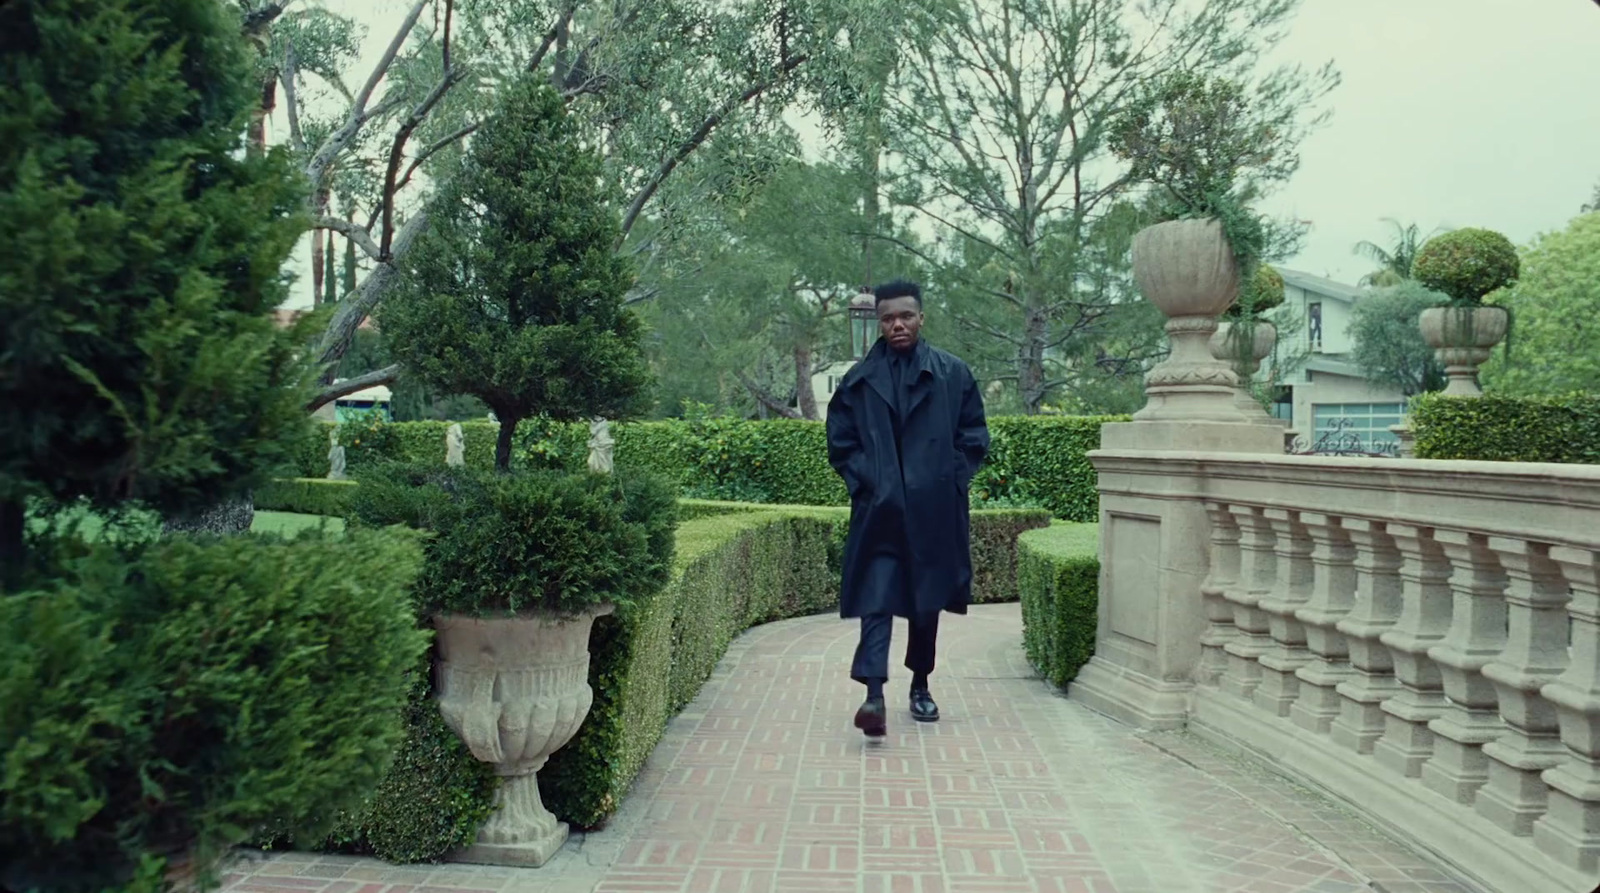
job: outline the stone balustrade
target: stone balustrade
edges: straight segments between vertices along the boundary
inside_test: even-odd
[[[1288,772],[1329,791],[1498,891],[1590,890],[1600,873],[1600,467],[1356,459],[1121,449],[1093,454],[1102,485],[1102,607],[1097,655],[1073,687],[1072,696],[1129,721],[1152,726],[1180,726],[1271,758]]]

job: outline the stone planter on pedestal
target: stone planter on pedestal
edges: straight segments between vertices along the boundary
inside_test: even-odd
[[[1420,320],[1420,328],[1425,341],[1435,350],[1438,361],[1444,366],[1448,382],[1443,393],[1448,396],[1476,397],[1482,394],[1478,381],[1478,369],[1489,357],[1493,348],[1505,338],[1509,323],[1509,314],[1504,308],[1489,306],[1472,307],[1437,307],[1423,310]]]
[[[612,611],[606,604],[571,618],[540,612],[505,618],[485,619],[459,615],[440,615],[433,620],[438,633],[438,698],[442,716],[479,760],[492,764],[503,780],[493,814],[480,831],[475,845],[450,857],[456,862],[537,867],[548,861],[566,840],[569,829],[542,805],[536,774],[552,754],[574,737],[590,710],[593,694],[587,680],[590,660],[588,645],[593,620]]]
[[[1271,355],[1277,339],[1277,330],[1273,324],[1264,320],[1256,320],[1250,352],[1247,360],[1238,346],[1234,333],[1237,323],[1233,321],[1221,322],[1207,344],[1214,359],[1231,366],[1240,380],[1236,402],[1244,413],[1270,418],[1249,390],[1250,383],[1259,369],[1261,362]]]

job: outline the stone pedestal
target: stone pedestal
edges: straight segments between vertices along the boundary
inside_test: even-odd
[[[543,806],[536,776],[550,755],[571,740],[590,711],[593,694],[587,680],[589,665],[589,635],[594,618],[610,612],[611,606],[602,606],[572,618],[540,613],[491,620],[448,614],[435,618],[439,651],[438,699],[442,716],[479,760],[493,764],[503,782],[496,799],[496,808],[472,847],[451,855],[452,862],[537,867],[548,861],[567,839],[568,828]]]
[[[1175,467],[1184,464],[1178,453],[1235,452],[1282,455],[1284,429],[1258,409],[1252,413],[1239,403],[1239,375],[1209,349],[1219,314],[1233,302],[1239,284],[1233,257],[1216,220],[1186,220],[1158,224],[1137,234],[1133,247],[1134,274],[1143,295],[1166,314],[1173,352],[1146,376],[1147,405],[1131,421],[1103,427],[1100,450],[1089,456],[1099,472],[1101,577],[1096,653],[1069,688],[1069,696],[1128,723],[1147,728],[1175,728],[1185,724],[1209,620],[1202,591],[1208,577],[1211,528],[1197,470],[1177,467],[1154,490],[1148,473],[1153,453],[1172,453]]]

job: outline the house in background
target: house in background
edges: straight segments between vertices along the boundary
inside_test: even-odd
[[[1338,443],[1340,449],[1379,453],[1396,451],[1399,441],[1389,429],[1403,421],[1408,399],[1395,387],[1371,382],[1350,359],[1354,347],[1349,331],[1354,306],[1365,294],[1364,290],[1310,274],[1274,266],[1285,282],[1285,304],[1271,315],[1282,317],[1294,327],[1280,325],[1277,355],[1285,365],[1276,370],[1277,397],[1271,414],[1287,423],[1300,451]]]

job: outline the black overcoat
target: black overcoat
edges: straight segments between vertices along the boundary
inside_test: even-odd
[[[980,392],[968,366],[955,356],[919,341],[900,384],[906,391],[896,404],[888,343],[882,340],[846,375],[830,402],[826,421],[830,463],[843,478],[853,503],[843,562],[840,614],[846,618],[885,613],[903,617],[942,611],[964,614],[971,599],[972,576],[969,531],[968,487],[988,451],[989,439]],[[901,421],[895,405],[906,407]]]

